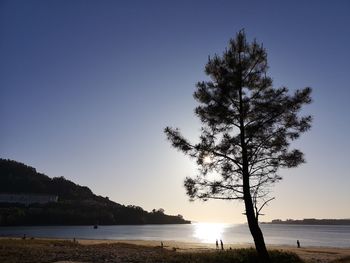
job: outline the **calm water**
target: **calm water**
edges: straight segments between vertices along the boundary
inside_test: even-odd
[[[101,226],[97,229],[93,229],[92,226],[51,226],[29,227],[0,227],[0,236],[22,236],[25,234],[30,237],[74,238],[72,237],[83,239],[108,239],[121,240],[125,239],[132,240],[170,240],[191,242],[214,243],[216,238],[221,239],[226,243],[240,244],[253,242],[246,224],[216,224],[198,223],[189,225],[152,225],[130,226]],[[303,246],[350,247],[350,226],[321,226],[299,225],[261,225],[265,238],[267,244],[282,245],[295,245],[298,238]]]

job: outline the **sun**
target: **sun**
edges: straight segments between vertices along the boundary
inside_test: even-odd
[[[212,162],[212,159],[210,155],[206,155],[203,159],[203,163],[206,164],[208,164]]]

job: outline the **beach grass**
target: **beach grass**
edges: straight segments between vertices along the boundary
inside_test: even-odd
[[[88,262],[100,263],[105,262],[113,262],[117,263],[121,262],[176,263],[214,263],[219,262],[226,263],[249,263],[258,262],[256,251],[250,248],[227,250],[226,251],[216,250],[198,252],[188,252],[182,253],[158,247],[152,247],[121,243],[107,244],[83,245],[76,242],[60,240],[32,240],[10,239],[0,239],[0,262],[5,263],[33,263],[65,261]],[[270,251],[272,262],[287,263],[304,263],[296,254],[288,252],[276,251]]]
[[[334,263],[350,263],[350,256],[345,257],[340,259],[338,259],[334,261],[331,262]]]
[[[244,248],[240,249],[236,249],[224,251],[211,252],[191,253],[183,253],[179,254],[166,258],[165,262],[178,263],[192,263],[190,262],[199,263],[218,263],[216,262],[225,263],[252,263],[259,262],[257,254],[255,249]],[[272,250],[274,251],[269,251],[272,263],[300,263],[304,262],[294,253],[277,251],[278,250]]]
[[[211,247],[205,247],[199,244],[195,243],[166,242],[166,246],[162,249],[158,241],[139,241],[91,240],[80,240],[76,242],[72,240],[46,239],[28,239],[23,240],[19,238],[0,238],[0,263],[27,263],[66,262],[103,263],[107,262],[112,263],[131,262],[136,263],[140,262],[151,263],[228,263],[254,263],[259,261],[255,249],[247,247],[223,250],[217,250]],[[350,249],[330,248],[302,248],[300,249],[280,246],[269,249],[271,261],[273,263],[350,263]]]

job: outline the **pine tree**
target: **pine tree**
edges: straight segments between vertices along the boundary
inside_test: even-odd
[[[221,57],[216,55],[207,62],[204,72],[210,77],[209,81],[198,82],[193,96],[200,105],[194,110],[202,124],[200,137],[198,144],[193,144],[183,137],[177,128],[165,127],[165,134],[175,148],[196,159],[199,169],[199,174],[193,178],[189,177],[185,179],[184,185],[191,200],[199,199],[206,200],[212,199],[241,200],[245,203],[245,212],[250,231],[253,237],[259,257],[262,262],[269,262],[269,257],[258,221],[263,207],[274,198],[269,198],[270,186],[281,179],[278,173],[279,168],[289,168],[296,167],[304,162],[303,153],[296,149],[291,149],[290,143],[311,127],[312,116],[300,116],[301,107],[311,102],[311,87],[295,91],[291,96],[286,87],[276,88],[272,87],[272,79],[267,76],[268,67],[266,49],[255,41],[248,43],[244,31],[240,31],[235,38],[230,40],[229,45]]]

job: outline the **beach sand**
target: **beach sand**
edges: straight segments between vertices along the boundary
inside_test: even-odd
[[[290,246],[280,246],[268,245],[268,249],[273,250],[279,250],[293,252],[300,256],[304,261],[312,263],[326,263],[346,257],[350,257],[350,248],[311,247],[306,247],[298,248]],[[164,248],[173,251],[180,253],[192,252],[215,251],[215,244],[196,243],[173,241],[163,241]],[[117,245],[128,244],[146,247],[153,248],[160,248],[161,244],[160,241],[131,240],[97,240],[77,239],[76,241],[80,244],[85,246],[94,245],[111,245],[115,244]],[[252,244],[225,244],[225,249],[246,248],[254,247]],[[77,263],[74,261],[56,261],[60,263]],[[34,239],[37,240],[59,240],[57,239]],[[130,253],[135,254],[135,250],[130,250]],[[143,253],[141,247],[139,253]],[[350,261],[342,261],[343,263],[350,262]],[[61,240],[69,240],[67,239],[58,239]],[[128,253],[128,249],[124,252]]]

